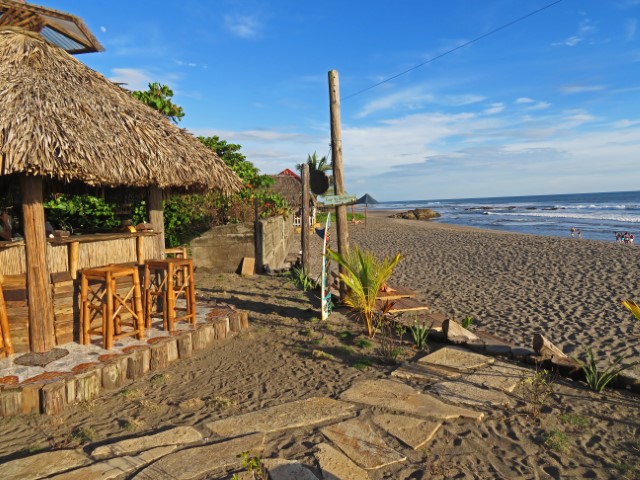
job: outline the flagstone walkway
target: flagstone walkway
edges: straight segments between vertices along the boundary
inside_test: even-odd
[[[21,479],[111,479],[128,478],[142,480],[220,478],[231,478],[229,471],[239,471],[241,467],[239,455],[244,452],[259,456],[263,450],[266,436],[279,432],[318,428],[325,440],[310,447],[317,464],[305,465],[294,459],[267,458],[262,461],[272,480],[305,479],[367,480],[369,476],[367,472],[406,460],[404,448],[416,450],[428,445],[445,421],[480,422],[486,413],[478,410],[514,404],[511,393],[524,374],[525,369],[455,347],[445,347],[408,366],[399,367],[400,376],[424,384],[424,389],[417,389],[398,379],[372,379],[357,382],[335,399],[314,397],[206,423],[206,437],[193,427],[180,427],[98,446],[85,452],[81,450],[64,450],[41,453],[2,464],[2,478]]]

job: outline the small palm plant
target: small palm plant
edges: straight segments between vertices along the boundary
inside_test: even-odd
[[[392,258],[386,257],[380,260],[373,253],[355,248],[343,255],[331,250],[327,252],[328,256],[344,268],[347,273],[340,273],[340,278],[348,290],[344,303],[358,314],[366,325],[369,338],[373,338],[377,329],[376,320],[380,320],[380,314],[376,299],[377,295],[381,288],[391,276],[393,269],[401,259],[399,252]]]

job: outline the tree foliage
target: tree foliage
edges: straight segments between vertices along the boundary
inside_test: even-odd
[[[313,154],[309,154],[307,160],[306,164],[308,164],[310,172],[315,170],[323,172],[330,171],[332,168],[332,164],[328,160],[326,156],[324,156],[319,159],[317,158],[317,154],[315,151]],[[296,166],[296,167],[299,172],[302,172],[302,168],[304,164],[300,164]]]
[[[141,101],[150,107],[158,111],[173,122],[177,124],[184,116],[184,112],[182,108],[172,102],[173,92],[168,86],[156,82],[148,84],[149,88],[147,91],[131,91],[133,97]]]

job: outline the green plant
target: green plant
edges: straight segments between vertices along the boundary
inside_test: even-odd
[[[237,456],[241,459],[241,465],[244,470],[249,473],[253,473],[256,480],[266,480],[266,473],[262,464],[260,456],[251,456],[250,451],[246,451]],[[232,475],[232,480],[239,480],[240,477],[236,474]]]
[[[290,277],[292,281],[295,285],[301,287],[305,293],[306,292],[315,288],[315,282],[306,274],[302,268],[293,267],[290,272]]]
[[[428,336],[431,330],[432,324],[427,325],[424,323],[418,323],[417,318],[414,322],[414,325],[409,327],[410,331],[416,347],[419,350],[423,350],[427,343]]]
[[[58,194],[44,203],[44,207],[47,218],[55,227],[72,231],[76,231],[81,230],[87,232],[110,230],[120,225],[120,222],[115,215],[116,205],[108,203],[101,198],[89,195],[76,195]]]
[[[544,442],[545,446],[557,452],[562,453],[566,452],[569,448],[569,439],[565,433],[558,431],[552,431],[546,438]]]
[[[520,384],[522,389],[523,394],[522,398],[526,406],[527,411],[532,418],[537,419],[550,396],[554,393],[554,386],[556,375],[545,369],[539,369],[536,365],[536,369],[531,375],[524,377]]]
[[[383,313],[378,323],[381,333],[381,337],[379,345],[379,352],[385,361],[392,364],[397,362],[399,357],[404,353],[404,349],[396,345],[392,333],[394,329],[393,324],[394,320],[389,317],[386,312],[390,307],[385,307],[385,314]]]
[[[469,328],[474,320],[472,316],[467,315],[462,319],[461,326],[466,329],[470,329]]]
[[[636,362],[629,364],[622,364],[623,358],[622,356],[617,357],[604,371],[600,371],[595,360],[591,347],[586,347],[585,351],[587,359],[584,363],[576,357],[571,357],[579,363],[585,375],[586,382],[590,388],[597,392],[602,392],[603,389],[623,371],[640,364],[640,362]]]
[[[403,342],[403,338],[407,331],[406,327],[403,323],[399,321],[395,321],[394,324],[394,329],[396,334],[399,338],[400,343],[402,344]]]
[[[381,288],[391,275],[395,267],[402,257],[399,253],[392,258],[385,257],[382,261],[375,257],[373,253],[361,250],[357,247],[343,255],[331,250],[327,252],[328,256],[343,267],[346,273],[340,273],[341,280],[347,288],[347,294],[344,300],[345,304],[357,313],[366,326],[369,338],[373,338],[377,329],[377,322],[385,315],[380,315],[381,311],[378,305],[377,296]]]
[[[573,413],[566,413],[559,416],[560,420],[564,423],[581,429],[587,427],[591,425],[591,421],[589,418],[579,414]]]
[[[355,341],[356,346],[362,349],[367,349],[372,347],[373,343],[369,340],[364,338],[361,338]]]
[[[76,427],[71,433],[71,438],[74,444],[83,444],[92,442],[97,439],[97,433],[92,429],[88,427]]]
[[[371,361],[367,359],[361,359],[359,360],[353,364],[353,368],[358,369],[356,370],[364,371],[368,369],[371,365]]]

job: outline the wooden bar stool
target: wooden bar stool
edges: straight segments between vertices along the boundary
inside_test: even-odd
[[[103,267],[85,269],[82,272],[81,289],[81,308],[82,342],[86,345],[90,344],[90,334],[103,334],[103,348],[112,349],[114,339],[135,335],[138,340],[142,340],[145,334],[138,267],[134,266],[122,265],[110,265]],[[128,278],[131,284],[125,293],[118,293],[118,283],[123,284]],[[125,325],[130,328],[126,331],[121,330],[124,323],[121,317],[128,312],[132,318]],[[91,327],[92,321],[100,314],[102,322],[100,326]]]
[[[170,248],[165,248],[165,254],[168,255],[174,255],[176,259],[177,258],[184,258],[182,259],[188,258],[188,256],[187,247],[172,247]]]
[[[145,265],[145,327],[151,328],[152,317],[163,317],[163,328],[171,332],[175,331],[175,321],[189,321],[193,327],[196,323],[195,283],[192,259],[184,258],[169,258],[158,260],[146,260]],[[162,302],[162,312],[154,311],[153,305],[158,296]],[[180,298],[184,298],[187,306],[183,307],[176,306],[176,301]],[[175,313],[181,310],[184,314],[179,316]]]
[[[2,288],[2,284],[0,281],[0,353],[7,357],[13,354],[14,352],[9,328],[7,312]]]

